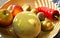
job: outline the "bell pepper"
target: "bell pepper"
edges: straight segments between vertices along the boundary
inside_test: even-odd
[[[18,13],[23,11],[22,7],[18,5],[14,4],[10,5],[9,5],[8,9],[6,10],[9,10],[12,14],[14,18]]]
[[[43,13],[45,16],[46,17],[51,20],[57,20],[59,16],[59,12],[56,10],[46,7],[39,7],[35,9],[39,12],[43,12]]]

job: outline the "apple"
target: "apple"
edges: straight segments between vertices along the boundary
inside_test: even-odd
[[[19,13],[23,11],[22,7],[16,4],[12,4],[8,6],[7,10],[9,10],[12,14],[14,18],[18,13]]]
[[[1,9],[0,12],[0,26],[5,27],[10,25],[13,19],[13,17],[11,13],[7,10],[5,9]]]
[[[37,35],[38,37],[38,35],[41,31],[41,23],[37,17],[36,14],[32,13],[28,11],[24,11],[16,15],[13,21],[12,25],[14,30],[17,36],[18,34],[19,38],[35,38]]]

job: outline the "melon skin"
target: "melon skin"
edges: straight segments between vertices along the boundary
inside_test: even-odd
[[[14,30],[17,36],[18,34],[19,38],[35,38],[37,35],[38,37],[38,35],[41,31],[41,23],[35,14],[28,11],[24,11],[16,15],[13,21],[12,25]]]

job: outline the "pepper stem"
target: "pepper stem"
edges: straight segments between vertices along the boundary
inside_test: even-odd
[[[54,14],[54,16],[52,17],[56,18],[57,21],[58,19],[58,15]]]

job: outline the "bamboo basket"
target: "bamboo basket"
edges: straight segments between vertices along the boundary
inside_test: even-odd
[[[37,38],[53,38],[58,32],[60,28],[60,16],[58,21],[55,21],[53,22],[54,28],[51,32],[43,32],[41,31],[41,33],[38,36]],[[32,8],[38,7],[37,6],[35,6],[35,2],[36,0],[8,0],[8,2],[5,2],[5,4],[3,4],[3,6],[2,5],[0,9],[7,9],[8,6],[11,4],[17,4],[21,6],[24,5],[25,3],[29,3],[31,5]],[[51,0],[38,0],[40,4],[40,6],[45,6],[59,11],[59,8]],[[3,31],[3,29],[5,29],[5,32],[2,33],[2,34],[5,38],[18,38],[18,37],[16,37],[16,35],[14,34],[13,28],[11,26],[7,28],[0,28]],[[7,36],[6,34],[3,34],[3,33],[7,33],[8,32]],[[7,30],[9,30],[7,31]],[[9,34],[9,33],[11,33]],[[12,31],[11,30],[12,30]],[[8,36],[8,37],[7,37]]]

